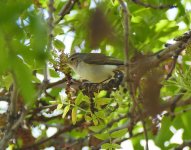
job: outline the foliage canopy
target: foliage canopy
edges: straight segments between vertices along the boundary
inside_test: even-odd
[[[191,91],[190,59],[191,53],[191,35],[189,31],[191,24],[191,4],[189,0],[117,0],[20,0],[0,0],[0,105],[5,103],[9,106],[7,111],[4,106],[0,107],[0,147],[14,149],[41,149],[52,146],[56,149],[81,149],[86,146],[91,149],[119,149],[123,141],[130,141],[134,149],[148,149],[153,141],[156,146],[162,149],[180,149],[191,145],[190,115]],[[76,52],[98,52],[124,60],[129,63],[127,75],[130,80],[124,80],[118,88],[98,89],[97,84],[92,91],[84,87],[84,83],[66,65],[68,55]],[[172,142],[172,138],[177,132],[181,132],[180,141]],[[143,139],[146,144],[141,144]]]

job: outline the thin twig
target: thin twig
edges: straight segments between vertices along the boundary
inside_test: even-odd
[[[13,79],[13,88],[11,94],[10,103],[9,110],[8,119],[8,123],[3,137],[0,142],[0,147],[3,149],[5,149],[7,144],[11,138],[13,134],[12,128],[14,124],[15,126],[15,121],[17,116],[17,112],[16,108],[18,107],[16,107],[18,95],[18,90],[16,86],[16,80],[14,74],[15,73],[12,73]]]
[[[10,106],[9,111],[9,120],[11,124],[13,123],[15,118],[16,118],[17,114],[17,110],[16,110],[18,94],[18,90],[16,86],[16,81],[14,73],[12,76],[13,76],[13,87],[11,95],[11,99],[10,97],[11,101],[10,104],[9,108]]]
[[[54,5],[53,7],[54,3],[54,0],[49,0],[48,9],[48,15],[49,13],[48,22],[48,39],[47,50],[49,53],[52,49],[53,34],[54,24],[53,26],[54,17],[53,19]],[[45,85],[49,82],[48,78],[49,72],[48,66],[48,62],[46,60],[45,64],[44,73],[44,79],[43,81]]]
[[[20,116],[17,121],[16,121],[12,124],[11,125],[9,121],[7,128],[8,127],[5,132],[3,137],[0,142],[0,145],[1,149],[5,149],[7,145],[7,144],[12,137],[14,133],[19,126],[22,122],[24,119],[26,112],[27,111],[23,110]]]
[[[178,56],[176,57],[174,57],[171,65],[170,70],[167,75],[166,78],[167,81],[172,75],[173,71],[175,68]]]
[[[7,129],[6,130],[4,134],[4,137],[1,139],[0,144],[1,149],[5,149],[7,146],[7,144],[12,137],[14,133],[18,127],[22,122],[24,118],[25,114],[25,112],[22,112],[22,113],[18,120],[13,124],[11,124],[11,126]]]
[[[181,115],[184,113],[191,111],[191,108],[186,108],[184,109],[173,113],[173,114],[170,112],[165,113],[164,115],[167,116],[174,116],[172,117],[176,116]],[[188,103],[188,105],[189,105],[189,104]]]
[[[58,24],[64,17],[65,15],[70,13],[70,12],[73,8],[76,2],[77,4],[78,0],[68,0],[68,2],[64,5],[59,13],[60,16],[58,20],[56,20],[54,24]]]
[[[125,59],[124,63],[126,67],[124,68],[126,68],[125,71],[126,72],[125,77],[126,81],[128,81],[128,80],[127,76],[129,72],[128,71],[127,65],[128,63],[128,59],[129,43],[129,12],[127,7],[124,1],[123,0],[119,0],[120,4],[122,8],[124,20],[124,45],[125,43],[124,48]]]
[[[35,109],[34,109],[33,113],[35,113],[35,114],[45,109],[56,109],[57,105],[58,104],[54,104],[50,105],[38,107]]]
[[[47,89],[51,88],[60,87],[65,88],[66,86],[66,81],[68,81],[64,78],[65,79],[62,79],[58,81],[52,83],[48,83],[46,87]],[[63,86],[63,84],[64,84],[64,85]]]
[[[9,102],[10,101],[10,97],[5,95],[4,96],[0,96],[0,101],[5,101]]]
[[[132,2],[137,3],[135,4],[140,5],[144,7],[147,7],[155,9],[167,9],[177,7],[174,5],[159,5],[159,6],[146,3],[143,2],[139,0],[132,0]]]
[[[131,92],[130,91],[133,101],[134,105],[132,106],[134,106],[132,110],[134,111],[136,107],[139,109],[139,106],[136,100],[135,94],[136,95],[135,91],[135,87],[133,83],[131,83],[133,73],[130,73],[130,68],[128,68],[128,64],[129,60],[128,59],[129,43],[129,13],[128,8],[123,0],[119,0],[120,4],[122,8],[124,20],[124,39],[125,49],[124,47],[125,60],[124,65],[125,63],[125,81],[130,84],[130,90]],[[130,80],[130,83],[129,82]]]
[[[45,90],[44,91],[45,96],[51,98],[53,100],[57,99],[55,98],[57,97],[53,96],[50,94]]]
[[[26,110],[24,109],[23,109],[21,114],[17,121],[16,120],[15,125],[14,123],[12,127],[11,130],[15,131],[22,122],[23,121],[26,114]]]

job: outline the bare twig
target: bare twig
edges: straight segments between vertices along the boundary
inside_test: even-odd
[[[37,113],[45,109],[52,109],[50,110],[55,109],[56,109],[57,105],[58,104],[53,104],[51,105],[50,105],[38,107],[36,109],[35,108],[33,113]]]
[[[135,94],[136,96],[136,90],[134,85],[136,85],[131,81],[133,78],[133,73],[130,72],[130,68],[128,68],[132,66],[128,66],[128,62],[129,62],[128,58],[129,44],[129,13],[128,8],[125,3],[124,0],[119,0],[121,6],[123,11],[124,23],[124,41],[125,49],[124,47],[125,61],[124,60],[125,68],[125,79],[126,83],[129,83],[130,89],[130,93],[133,100],[134,105],[133,106],[132,111],[136,111],[135,110],[137,107],[139,111],[139,105],[138,106],[137,100]],[[142,113],[141,112],[141,111],[138,112]]]
[[[132,0],[132,2],[133,2],[144,7],[147,7],[155,9],[167,9],[176,7],[177,6],[171,5],[159,5],[159,6],[146,3],[145,3],[140,0]]]
[[[26,114],[26,110],[24,109],[23,109],[21,114],[17,121],[16,120],[15,125],[14,123],[12,127],[11,130],[15,131],[22,122],[23,121]]]
[[[0,96],[0,101],[5,101],[9,102],[10,101],[10,97],[5,95],[6,96]]]
[[[15,118],[16,118],[17,114],[17,109],[16,111],[17,106],[16,108],[17,104],[16,106],[17,102],[18,94],[18,90],[16,86],[16,80],[14,74],[13,75],[13,79],[14,77],[13,84],[13,88],[11,94],[11,100],[10,104],[9,108],[10,106],[9,111],[9,120],[11,125],[13,123]]]
[[[78,0],[68,0],[68,2],[64,5],[59,13],[60,16],[58,20],[56,20],[54,24],[58,24],[64,17],[67,13],[68,15],[74,6],[76,2],[77,4]]]
[[[124,1],[123,0],[119,0],[121,6],[123,11],[124,23],[124,39],[125,49],[124,47],[125,60],[124,65],[125,63],[125,81],[128,83],[131,79],[132,81],[132,75],[134,75],[130,73],[130,69],[128,68],[128,64],[129,60],[128,59],[129,43],[129,12],[127,7]],[[130,89],[131,93],[130,91],[133,101],[134,105],[132,106],[134,106],[132,110],[133,112],[135,108],[135,107],[139,107],[136,100],[135,95],[135,91],[134,84],[132,83],[130,83]]]
[[[176,106],[180,106],[178,107],[182,106],[186,106],[191,104],[191,98],[188,99],[183,101],[179,101],[176,105]]]
[[[124,20],[124,42],[125,46],[124,44],[125,48],[124,46],[125,61],[124,63],[126,67],[124,68],[126,68],[125,73],[126,71],[125,78],[127,82],[128,80],[127,76],[128,74],[128,70],[127,66],[128,62],[128,58],[129,44],[129,12],[127,7],[124,1],[123,0],[119,0],[120,4],[122,8]]]
[[[166,77],[166,81],[167,80],[172,76],[173,71],[175,68],[178,56],[176,57],[174,57],[172,62],[170,70]]]
[[[53,35],[54,23],[53,25],[54,19],[53,14],[55,9],[54,8],[54,0],[49,0],[48,11],[49,16],[48,19],[48,25],[49,31],[48,32],[49,36],[48,39],[49,37],[47,49],[49,52],[52,48],[52,45]]]
[[[16,86],[16,80],[14,75],[12,72],[13,80],[14,78],[13,83],[13,88],[11,93],[10,104],[9,108],[8,123],[5,131],[4,136],[1,140],[0,143],[0,147],[3,149],[5,149],[7,145],[7,144],[11,138],[13,134],[13,128],[12,130],[13,126],[16,126],[14,129],[19,125],[16,125],[15,122],[15,121],[17,117],[17,112],[16,108],[18,107],[16,107],[18,95],[18,90]],[[21,122],[16,123],[18,124],[19,123]]]
[[[168,112],[165,114],[163,115],[168,116],[174,116],[172,117],[176,116],[181,115],[184,113],[191,111],[191,108],[186,108],[184,109],[173,113],[169,112],[168,114]],[[188,105],[189,105],[189,104],[188,103]]]
[[[25,112],[26,111],[23,111],[20,116],[18,120],[13,124],[7,123],[9,124],[7,129],[6,130],[4,134],[4,137],[1,139],[0,144],[1,149],[5,149],[7,145],[7,144],[12,137],[14,133],[18,127],[22,122],[24,120]]]
[[[52,83],[48,83],[47,88],[46,86],[47,89],[51,88],[60,87],[65,88],[66,86],[66,79],[64,79],[66,78],[62,79],[58,81]]]
[[[52,49],[53,34],[53,30],[54,26],[53,24],[54,18],[53,20],[54,5],[53,7],[54,3],[54,0],[49,0],[48,11],[49,16],[48,19],[48,39],[47,50],[49,53]],[[48,67],[48,63],[46,60],[45,64],[44,73],[44,80],[43,80],[45,87],[49,81],[48,78],[49,72]]]

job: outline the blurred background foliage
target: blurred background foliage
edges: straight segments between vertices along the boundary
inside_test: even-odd
[[[26,122],[27,130],[20,129],[20,134],[18,133],[16,142],[10,142],[9,147],[17,148],[30,145],[36,141],[53,135],[49,132],[59,131],[65,127],[75,125],[84,118],[84,122],[75,128],[69,130],[63,134],[54,141],[50,141],[43,145],[42,148],[53,146],[55,149],[67,147],[77,149],[84,146],[98,146],[102,141],[106,141],[101,147],[105,149],[115,149],[120,147],[120,142],[124,141],[132,136],[130,140],[131,144],[134,149],[143,149],[144,134],[133,137],[143,131],[143,127],[140,123],[134,124],[133,133],[128,133],[128,128],[120,128],[130,122],[129,118],[125,117],[115,122],[112,121],[128,114],[132,101],[128,92],[121,88],[117,91],[113,92],[108,99],[106,91],[102,91],[95,96],[94,100],[97,111],[92,113],[90,107],[90,99],[80,92],[73,98],[67,95],[67,90],[61,87],[47,89],[49,90],[38,96],[37,85],[43,82],[44,71],[44,67],[47,61],[49,72],[49,80],[52,82],[62,79],[68,71],[64,65],[62,72],[57,71],[56,66],[62,66],[63,64],[59,58],[63,53],[66,60],[66,55],[78,52],[100,52],[107,55],[116,57],[123,60],[124,58],[124,28],[122,11],[118,0],[78,0],[71,9],[69,13],[65,15],[63,19],[57,23],[53,24],[53,37],[52,41],[48,41],[50,34],[50,27],[48,23],[48,14],[49,0],[0,0],[0,91],[0,96],[8,96],[14,81],[21,92],[23,103],[27,105],[30,109]],[[169,6],[165,8],[158,8],[147,7],[131,0],[125,0],[129,11],[129,38],[130,44],[129,57],[132,58],[138,54],[152,54],[163,49],[166,43],[173,43],[173,39],[181,35],[190,29],[191,9],[191,4],[190,0],[139,0],[145,4],[149,4],[152,6]],[[168,149],[176,147],[185,140],[191,140],[190,119],[190,105],[175,109],[174,116],[160,114],[158,125],[154,125],[153,120],[148,118],[144,121],[147,123],[149,140],[154,142],[155,148]],[[160,92],[160,100],[164,102],[167,99],[180,94],[184,93],[184,100],[190,99],[191,95],[190,56],[190,47],[178,58],[178,63],[172,76],[168,81],[164,81],[163,86]],[[55,23],[60,17],[60,10],[67,4],[69,0],[55,0],[53,15]],[[174,142],[170,139],[180,130],[182,131],[178,141]],[[48,49],[48,42],[52,42],[52,49]],[[24,142],[26,135],[29,140]],[[150,130],[156,128],[156,133]],[[117,140],[116,144],[113,140]],[[1,102],[6,100],[1,99]],[[115,123],[108,125],[111,122]]]

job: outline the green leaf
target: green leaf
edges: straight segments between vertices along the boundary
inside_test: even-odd
[[[92,117],[94,125],[98,125],[98,119],[93,115]]]
[[[49,69],[49,72],[51,77],[56,77],[54,78],[59,77],[59,75],[55,70],[51,69]]]
[[[57,39],[53,41],[54,46],[59,50],[63,50],[65,47],[65,46],[62,41],[61,41]]]
[[[118,149],[122,147],[118,144],[108,143],[106,143],[101,146],[103,150],[104,149]]]
[[[77,120],[77,107],[74,107],[72,110],[72,121],[73,125],[75,125]]]
[[[181,116],[176,116],[176,117],[173,122],[174,127],[178,130],[179,129],[183,128],[184,129],[183,136],[183,140],[189,140],[191,136],[190,126],[191,122],[190,117],[191,116],[191,112],[184,112],[186,113],[182,113]],[[177,109],[180,110],[182,109]]]
[[[109,133],[103,133],[99,134],[95,134],[94,136],[99,139],[104,140],[109,139],[110,138]]]
[[[58,110],[62,108],[63,106],[63,104],[58,104],[57,107]]]
[[[55,25],[54,31],[55,35],[60,35],[64,34],[64,32],[62,28],[62,27],[57,25],[56,27]]]
[[[136,137],[131,140],[133,145],[134,150],[142,150],[143,148],[140,141],[145,138],[143,137],[145,136],[141,135],[137,137]]]
[[[164,146],[164,142],[167,141],[169,141],[173,134],[170,130],[170,127],[172,123],[171,119],[167,117],[163,117],[161,124],[161,128],[158,134],[155,138],[155,144],[159,146],[161,148],[165,148]]]
[[[2,87],[6,87],[6,89],[9,89],[13,81],[11,74],[6,74],[8,75],[1,76],[0,79],[0,86]]]
[[[92,119],[90,116],[86,115],[85,116],[85,120],[87,121],[91,121]]]
[[[36,95],[35,96],[36,90],[35,92],[34,86],[32,82],[32,73],[30,69],[29,71],[29,69],[23,62],[23,61],[18,58],[12,59],[12,60],[14,72],[16,79],[17,84],[21,90],[22,95],[24,98],[25,104],[26,104],[30,106],[33,102]]]
[[[75,100],[75,104],[78,106],[84,101],[88,103],[89,103],[89,97],[83,94],[82,91],[80,91],[77,96]]]
[[[105,105],[110,103],[112,99],[110,98],[99,98],[95,99],[95,101],[96,105],[100,106]]]
[[[70,104],[68,105],[64,108],[62,118],[65,118],[66,115],[70,109]]]
[[[86,138],[88,134],[88,130],[84,129],[80,130],[76,129],[74,129],[70,132],[70,136],[76,139],[85,138]]]
[[[106,116],[105,113],[105,111],[103,110],[99,110],[101,111],[95,112],[95,115],[99,118],[103,119],[104,120]]]
[[[108,91],[103,90],[99,92],[96,96],[97,98],[101,98],[105,96],[106,96],[107,92]]]
[[[104,128],[106,126],[102,124],[103,125],[94,126],[90,126],[89,129],[94,132],[98,132]]]
[[[109,135],[113,138],[120,138],[124,136],[128,131],[127,129],[123,129],[116,131],[110,134],[112,135]]]

